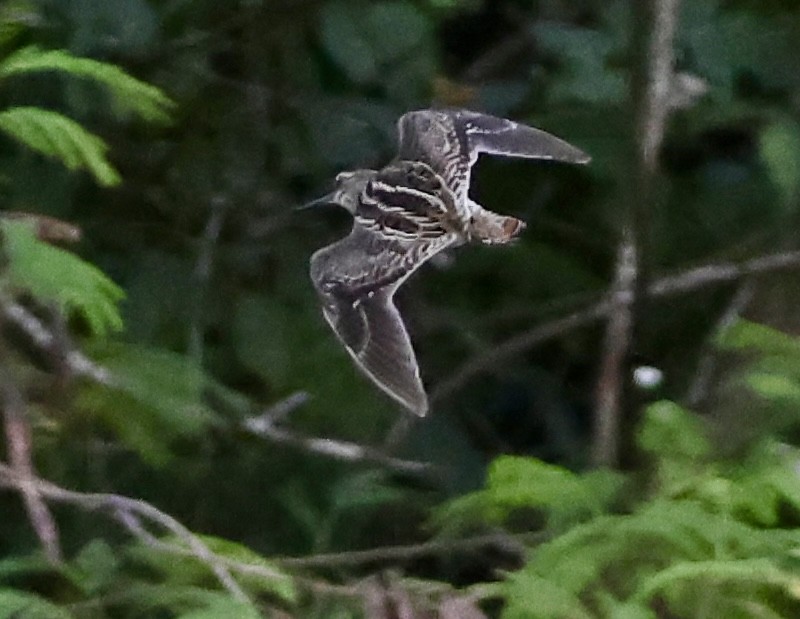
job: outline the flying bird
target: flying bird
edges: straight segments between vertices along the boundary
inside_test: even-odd
[[[308,205],[332,203],[347,209],[355,219],[350,235],[315,252],[310,259],[310,276],[320,300],[323,315],[358,367],[381,389],[415,415],[424,416],[430,408],[408,332],[392,299],[396,291],[422,264],[444,249],[475,241],[490,245],[508,243],[526,227],[521,220],[489,211],[469,198],[470,173],[480,153],[583,164],[591,160],[584,152],[543,131],[510,120],[465,110],[422,110],[405,113],[398,121],[399,151],[394,160],[380,170],[362,169],[338,173],[334,191]]]

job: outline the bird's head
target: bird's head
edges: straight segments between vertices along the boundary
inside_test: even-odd
[[[358,197],[366,185],[378,172],[370,169],[360,169],[358,170],[341,172],[337,175],[335,180],[336,186],[333,191],[305,205],[304,208],[329,204],[334,204],[343,207],[351,213],[355,213]]]

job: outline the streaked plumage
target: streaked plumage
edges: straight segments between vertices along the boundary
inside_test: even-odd
[[[315,252],[311,259],[310,275],[321,300],[323,315],[358,366],[375,384],[413,413],[422,416],[428,412],[428,403],[409,336],[392,298],[401,284],[421,265],[442,250],[474,240],[489,244],[507,243],[525,228],[523,221],[486,210],[468,197],[471,169],[480,153],[585,164],[590,159],[582,151],[547,133],[509,120],[463,110],[423,110],[406,113],[398,120],[399,150],[396,159],[380,170],[358,170],[337,175],[335,191],[316,202],[338,203],[354,216],[354,227],[347,237]]]

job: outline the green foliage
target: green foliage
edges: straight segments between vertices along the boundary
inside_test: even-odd
[[[270,596],[289,604],[298,602],[298,594],[292,577],[271,562],[252,550],[240,544],[227,540],[210,536],[198,536],[217,557],[230,560],[238,564],[252,566],[250,574],[246,572],[238,580],[242,586],[252,594]],[[210,567],[189,554],[178,556],[164,552],[144,544],[135,544],[128,548],[126,554],[136,565],[158,574],[159,586],[165,589],[173,588],[179,590],[184,587],[195,587],[202,584],[210,585],[214,583],[214,577]],[[164,541],[180,545],[180,541],[173,537],[165,537]],[[230,599],[220,595],[221,599]]]
[[[43,244],[19,224],[3,223],[0,269],[3,295],[48,303],[69,313],[71,329],[112,337],[75,340],[109,374],[104,384],[66,379],[23,333],[3,328],[2,370],[12,374],[28,404],[38,473],[66,487],[141,496],[198,531],[216,553],[259,569],[234,575],[255,605],[235,603],[201,562],[139,543],[128,545],[108,516],[60,504],[54,511],[68,560],[59,568],[43,560],[25,509],[8,507],[0,521],[0,612],[99,619],[258,616],[361,619],[367,595],[449,616],[431,597],[452,598],[456,582],[477,599],[499,598],[486,614],[514,617],[798,617],[797,534],[800,509],[796,445],[800,420],[800,344],[778,330],[741,321],[720,336],[724,355],[699,416],[680,407],[714,326],[730,301],[731,283],[648,302],[635,348],[664,372],[663,400],[650,405],[637,435],[640,460],[629,472],[585,471],[602,329],[580,326],[531,349],[525,337],[551,318],[567,318],[591,304],[608,287],[632,170],[631,68],[642,61],[631,46],[631,1],[523,2],[516,0],[323,0],[307,3],[115,0],[10,0],[0,3],[0,131],[21,148],[0,148],[0,208],[55,217],[82,229],[86,251],[118,284],[72,253]],[[329,190],[335,173],[358,166],[378,167],[394,156],[396,116],[430,104],[481,109],[541,126],[587,150],[594,159],[585,169],[482,156],[470,195],[493,210],[526,219],[528,229],[514,247],[460,249],[422,268],[397,295],[431,391],[476,357],[508,346],[521,354],[483,367],[455,392],[434,399],[432,416],[413,427],[397,455],[444,464],[444,480],[417,480],[315,455],[296,445],[272,444],[237,429],[242,416],[261,413],[297,390],[312,397],[275,423],[300,436],[384,444],[397,408],[360,376],[321,318],[306,270],[311,252],[345,234],[350,224],[343,212],[293,212],[291,207]],[[641,253],[653,276],[715,261],[745,259],[797,245],[800,14],[789,0],[693,0],[681,3],[675,67],[708,92],[675,99],[660,160],[659,199],[644,207],[650,231]],[[424,542],[431,522],[446,535],[504,527],[548,541],[527,548],[524,568],[512,570],[498,552],[447,552],[397,564],[391,560],[321,569],[281,570],[271,557]],[[765,323],[796,333],[797,283],[792,272],[781,278],[761,274],[748,311]]]
[[[508,456],[503,456],[494,460],[489,468],[485,489],[463,496],[447,505],[437,513],[435,521],[449,529],[455,529],[479,522],[503,523],[516,511],[522,509],[540,509],[546,512],[550,528],[557,530],[591,515],[598,515],[604,511],[621,489],[621,477],[610,471],[598,471],[581,475],[536,459]]]
[[[563,62],[562,73],[559,80],[555,81],[549,96],[555,101],[564,102],[583,101],[589,103],[621,103],[626,95],[624,72],[610,63],[611,55],[620,53],[621,40],[618,31],[595,30],[554,23],[542,23],[535,27],[534,33],[545,49],[553,53]]]
[[[78,123],[59,113],[34,107],[16,107],[0,111],[0,130],[7,134],[38,153],[57,159],[71,170],[84,169],[90,172],[102,186],[111,186],[119,184],[121,180],[118,173],[108,160],[106,154],[109,146],[100,138],[87,131]]]
[[[83,547],[74,558],[60,566],[55,566],[39,557],[0,562],[0,583],[8,581],[23,582],[27,579],[46,578],[57,581],[61,589],[70,591],[70,599],[62,604],[55,604],[40,596],[0,585],[0,618],[50,619],[96,617],[140,617],[144,616],[197,617],[208,619],[228,617],[257,618],[262,616],[253,604],[235,600],[226,592],[216,589],[209,568],[192,556],[169,554],[152,547],[134,544],[128,547],[114,548],[100,540],[93,540]],[[255,553],[225,540],[203,538],[217,555],[273,573],[271,578],[242,578],[243,584],[251,593],[289,602],[296,600],[291,579]],[[121,616],[119,609],[126,609]]]
[[[69,252],[39,240],[31,226],[26,223],[0,219],[0,231],[3,237],[3,248],[8,260],[5,287],[15,292],[21,291],[29,293],[44,303],[53,303],[65,314],[76,313],[84,319],[91,333],[101,335],[121,329],[123,325],[118,306],[119,301],[124,297],[123,291],[98,269]]]
[[[325,4],[321,14],[321,38],[326,50],[351,80],[361,84],[382,84],[394,98],[404,101],[416,96],[425,88],[424,80],[430,72],[430,62],[432,41],[430,23],[412,3],[400,0],[366,3],[360,5],[352,2],[334,1]]]
[[[14,589],[0,589],[0,619],[69,619],[74,616],[49,602],[41,597]]]
[[[165,123],[170,121],[170,113],[174,108],[174,104],[159,88],[135,78],[118,66],[88,58],[77,57],[64,50],[43,50],[32,45],[15,51],[0,62],[0,81],[9,77],[42,72],[54,72],[88,80],[105,87],[112,96],[116,109],[134,114],[149,122]]]
[[[213,387],[213,382],[194,361],[182,355],[162,350],[113,342],[102,342],[91,348],[92,355],[112,376],[111,385],[85,384],[76,403],[84,413],[96,417],[119,434],[126,446],[135,450],[148,463],[158,466],[168,463],[172,455],[174,443],[180,439],[186,441],[200,438],[209,427],[219,423],[218,417],[206,400],[207,391]]]
[[[781,199],[788,208],[792,209],[796,200],[800,194],[800,123],[791,118],[782,118],[768,124],[759,135],[759,142],[760,152],[768,173],[779,192]]]
[[[781,505],[799,507],[800,485],[794,470],[794,458],[761,452],[757,463],[725,465],[712,460],[702,424],[689,412],[670,402],[658,402],[648,407],[639,435],[639,446],[652,455],[656,473],[648,493],[637,500],[627,513],[595,515],[535,549],[526,567],[509,576],[504,593],[507,602],[503,617],[657,617],[653,607],[665,605],[676,616],[710,616],[745,617],[753,599],[764,612],[780,616],[789,609],[800,610],[800,567],[792,555],[800,545],[800,529],[779,527],[778,512]],[[565,471],[550,471],[550,479],[558,485],[587,481],[593,474],[575,476]],[[513,479],[505,490],[512,492],[520,485]],[[529,507],[541,507],[540,500],[527,500]],[[531,471],[541,466],[534,461]]]
[[[28,46],[11,53],[0,62],[0,82],[14,77],[42,72],[51,72],[81,78],[103,86],[112,96],[115,109],[133,114],[151,122],[167,122],[173,104],[160,89],[134,78],[117,66],[91,59],[76,57],[63,50],[42,50],[34,46]],[[102,139],[87,130],[77,122],[58,112],[29,106],[14,106],[0,112],[0,130],[34,151],[57,160],[71,170],[84,169],[90,172],[98,183],[104,186],[119,185],[121,178],[107,158],[108,145]]]
[[[34,3],[30,0],[9,0],[0,5],[0,48],[13,43],[18,37],[24,33],[27,25],[38,17],[34,8]]]

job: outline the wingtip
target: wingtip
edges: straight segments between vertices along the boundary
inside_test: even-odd
[[[383,385],[378,385],[401,406],[404,410],[412,414],[416,417],[422,418],[426,417],[430,410],[429,403],[427,396],[424,392],[415,395],[413,400],[398,393],[390,390]]]
[[[413,408],[408,408],[416,417],[423,418],[427,416],[430,410],[428,401],[426,399],[422,404],[417,406]]]

